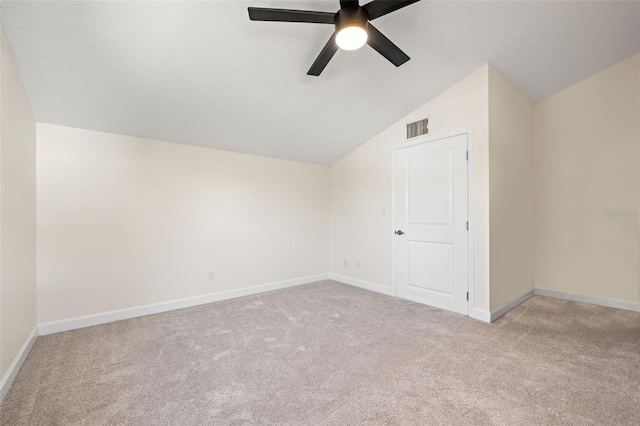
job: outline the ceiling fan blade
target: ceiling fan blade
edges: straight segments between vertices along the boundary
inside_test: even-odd
[[[326,44],[321,52],[307,73],[307,75],[319,76],[329,62],[332,58],[338,49],[338,47],[335,41],[336,34],[335,32]]]
[[[255,21],[268,21],[291,22],[315,23],[328,24],[334,24],[335,13],[314,11],[295,10],[287,9],[277,9],[265,8],[249,7],[248,9],[250,20]]]
[[[377,18],[405,7],[417,2],[421,0],[375,0],[363,6],[364,9],[368,12],[369,16],[369,20],[373,20]]]
[[[368,38],[367,43],[374,49],[397,67],[408,61],[410,58],[399,48],[379,31],[374,26],[369,23],[368,26]]]

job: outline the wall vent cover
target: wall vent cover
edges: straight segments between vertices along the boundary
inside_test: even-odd
[[[407,131],[406,138],[409,139],[428,134],[429,132],[428,126],[429,122],[429,117],[421,120],[407,124]]]

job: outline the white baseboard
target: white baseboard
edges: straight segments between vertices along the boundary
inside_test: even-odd
[[[266,292],[310,283],[330,279],[327,273],[283,281],[251,287],[186,298],[165,302],[112,311],[91,315],[44,323],[39,325],[39,335],[46,335],[102,324],[185,308]]]
[[[518,306],[526,301],[535,295],[535,289],[531,288],[530,290],[508,302],[496,309],[491,311],[491,323]]]
[[[357,287],[391,296],[393,295],[392,288],[383,286],[373,283],[336,274],[330,272],[329,279]]]
[[[535,288],[535,295],[544,296],[578,302],[588,303],[602,306],[627,310],[631,311],[640,312],[640,302],[622,300],[599,297],[567,292],[544,288]]]
[[[2,403],[18,373],[31,350],[38,336],[38,327],[36,326],[29,335],[6,372],[0,381],[0,404]]]
[[[470,305],[469,317],[486,323],[490,323],[491,321],[491,313],[487,311],[482,310],[473,308],[472,309]]]
[[[392,288],[383,286],[366,281],[340,275],[333,273],[329,274],[329,279],[368,290],[391,296],[393,296],[393,292]],[[469,314],[469,317],[488,323],[491,323],[491,314],[490,312],[477,309],[472,309]]]

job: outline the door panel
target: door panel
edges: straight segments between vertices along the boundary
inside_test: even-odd
[[[449,295],[453,294],[453,275],[452,271],[453,265],[453,246],[449,244],[409,241],[408,244],[408,264],[409,268],[408,275],[408,285],[414,287],[437,292]]]
[[[467,135],[460,135],[439,140],[397,149],[394,162],[394,189],[395,229],[404,231],[402,235],[394,235],[394,265],[397,296],[461,313],[468,314],[468,237],[467,224],[468,216],[467,185]]]
[[[452,150],[448,148],[443,150],[407,157],[407,170],[408,192],[413,195],[408,199],[407,220],[409,224],[443,224],[447,225],[451,223],[452,203],[451,194],[452,176]]]

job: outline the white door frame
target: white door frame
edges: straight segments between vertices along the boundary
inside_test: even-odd
[[[392,163],[391,182],[391,209],[390,232],[391,237],[390,241],[391,247],[391,277],[392,295],[397,297],[397,285],[395,260],[396,252],[395,254],[393,235],[395,224],[396,215],[395,206],[395,192],[394,183],[396,158],[398,150],[416,145],[433,142],[440,140],[462,135],[467,135],[467,140],[468,160],[467,165],[468,171],[467,175],[468,197],[468,219],[469,223],[468,242],[468,273],[469,299],[467,316],[472,316],[475,308],[474,300],[473,259],[473,232],[474,228],[473,201],[474,176],[473,171],[473,145],[473,132],[472,127],[458,131],[444,134],[428,135],[418,137],[396,144],[391,147],[392,152],[391,159]]]

